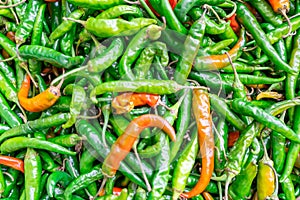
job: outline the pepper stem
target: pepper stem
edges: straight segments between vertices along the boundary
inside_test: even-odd
[[[286,13],[287,10],[286,9],[282,9],[282,11],[280,8],[280,11],[281,13],[287,21],[287,22],[289,26],[289,30],[287,34],[281,37],[285,38],[291,35],[292,29],[292,25],[289,18]]]
[[[236,3],[232,1],[227,2],[230,3],[233,5],[233,10],[230,12],[232,13],[230,13],[223,18],[227,19],[231,17],[236,13],[237,7]]]
[[[0,60],[0,62],[7,62],[15,59],[17,56],[15,56],[2,60]]]
[[[62,80],[70,75],[71,75],[77,72],[87,69],[88,66],[86,65],[78,68],[76,68],[54,79],[51,83],[51,85],[53,85]]]
[[[86,26],[86,21],[74,19],[73,18],[63,17],[63,20],[67,20],[82,24],[84,26]]]
[[[144,180],[145,180],[145,184],[146,184],[148,192],[150,192],[152,189],[148,180],[146,176],[145,172],[141,163],[140,157],[139,157],[136,146],[137,144],[137,139],[133,146],[133,150],[136,157],[140,166]]]
[[[229,172],[225,183],[225,198],[223,199],[228,200],[228,194],[229,184],[230,184],[232,179],[233,179],[234,176],[235,175]]]
[[[218,20],[220,22],[222,22],[221,18],[219,16],[215,10],[214,11],[213,7],[209,6],[211,5],[205,4],[204,3],[203,8],[206,9],[211,10]],[[205,11],[204,14],[205,16]]]
[[[99,193],[100,195],[100,193],[103,189],[107,180],[108,177],[106,176],[105,175],[103,179],[100,187],[96,194],[92,199],[96,199],[98,195]]]

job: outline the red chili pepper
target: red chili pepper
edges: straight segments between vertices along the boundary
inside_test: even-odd
[[[234,31],[234,32],[238,34],[239,32],[240,34],[240,28],[241,28],[239,24],[236,19],[236,14],[232,15],[230,18],[226,19],[226,21],[230,21],[230,25],[231,27]]]
[[[155,10],[150,3],[149,0],[145,0],[146,3],[152,11],[156,16],[160,16],[160,14],[155,11]],[[173,10],[174,10],[175,7],[177,3],[177,0],[169,0],[169,2]]]
[[[124,93],[120,95],[119,95],[113,99],[112,104],[112,106],[115,110],[117,114],[120,114],[128,112],[134,108],[136,106],[141,106],[148,105],[152,107],[156,105],[157,105],[158,102],[160,98],[160,96],[156,94],[138,93]]]
[[[113,194],[119,196],[121,194],[122,188],[116,187],[114,187],[113,190]]]
[[[195,196],[201,193],[205,190],[211,179],[214,168],[214,136],[212,130],[212,119],[210,111],[210,103],[208,93],[201,90],[193,90],[193,99],[192,106],[197,126],[200,146],[200,150],[202,157],[201,174],[199,179],[197,183],[191,191],[182,194],[183,197],[190,198]]]
[[[28,74],[23,82],[21,87],[18,93],[18,96],[19,102],[24,109],[31,112],[40,112],[47,109],[53,105],[61,95],[60,90],[61,83],[59,86],[51,86],[47,89],[41,93],[34,97],[28,99],[28,95],[30,87],[30,78]]]
[[[235,132],[230,132],[228,136],[228,147],[230,147],[230,148],[234,146],[235,142],[238,140],[240,133],[239,131],[233,131]]]
[[[102,169],[103,173],[108,177],[114,176],[120,165],[120,163],[127,155],[130,151],[134,143],[139,135],[145,128],[152,127],[157,127],[161,129],[168,134],[172,141],[176,141],[176,137],[174,129],[165,119],[157,115],[149,114],[145,114],[147,115],[142,115],[132,120],[121,136],[119,136],[115,143],[112,145],[110,153],[108,154],[103,163]]]
[[[0,155],[0,164],[7,166],[22,172],[23,174],[24,172],[24,164],[23,160],[16,158],[8,156]]]

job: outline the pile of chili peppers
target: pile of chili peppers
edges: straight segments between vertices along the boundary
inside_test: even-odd
[[[282,199],[291,200],[300,198],[300,48],[300,0],[179,0],[136,0],[7,0],[0,5],[0,165],[0,199],[40,200],[55,199],[77,200],[88,199],[122,200],[171,199],[220,199]]]

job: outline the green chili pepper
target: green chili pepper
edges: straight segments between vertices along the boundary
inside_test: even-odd
[[[206,25],[204,21],[204,18],[200,18],[200,19],[195,22],[194,22],[189,31],[187,38],[184,43],[184,47],[183,52],[178,63],[177,63],[175,72],[174,76],[174,80],[178,82],[180,84],[184,84],[192,68],[192,62],[195,58],[203,38]]]
[[[127,80],[134,80],[135,78],[134,74],[132,73],[131,66],[133,63],[137,58],[142,51],[144,47],[148,45],[151,40],[155,40],[159,38],[161,33],[161,27],[155,25],[151,25],[145,28],[144,28],[138,32],[130,42],[127,47],[119,63],[119,72],[122,78],[126,79]]]
[[[290,176],[288,176],[281,184],[282,189],[285,195],[286,199],[291,200],[295,200],[296,198],[294,185]]]
[[[212,108],[218,112],[218,114],[224,117],[225,117],[225,119],[239,130],[244,130],[246,126],[246,125],[235,113],[231,111],[231,109],[227,106],[225,101],[214,94],[209,94]]]
[[[165,44],[160,42],[154,42],[150,44],[141,52],[139,59],[136,62],[134,68],[134,69],[136,76],[137,79],[144,79],[149,71],[153,60],[155,57],[156,56],[160,56],[160,63],[165,66],[168,65],[169,59],[168,52],[167,48]]]
[[[103,178],[102,170],[100,165],[96,165],[91,172],[84,174],[80,175],[69,184],[68,185],[64,193],[65,198],[66,200],[71,199],[72,195],[75,191],[77,191],[86,187],[92,183],[102,178]]]
[[[236,178],[230,186],[229,189],[229,194],[232,199],[243,199],[248,197],[250,192],[252,183],[257,174],[258,168],[257,164],[253,162],[250,162],[241,172]]]
[[[276,27],[276,29],[266,34],[267,37],[271,44],[273,44],[281,39],[282,37],[283,36],[287,34],[289,30],[289,26],[287,22],[284,23]],[[290,21],[292,29],[292,31],[296,31],[300,26],[300,16],[299,16],[292,18]]]
[[[76,155],[76,152],[72,152],[61,146],[50,142],[41,140],[34,138],[19,137],[15,137],[10,139],[9,139],[2,143],[1,147],[0,148],[2,153],[9,153],[14,152],[20,149],[28,147],[31,148],[42,149],[51,151],[63,154],[72,155]]]
[[[73,88],[72,94],[72,98],[70,106],[70,117],[68,121],[64,124],[61,126],[64,128],[68,128],[75,124],[77,116],[79,115],[86,96],[85,91],[82,87],[75,85]]]
[[[214,169],[215,171],[218,175],[222,173],[224,170],[225,165],[226,161],[227,150],[228,144],[228,126],[226,123],[225,119],[221,118],[220,118],[216,128],[217,133],[215,133],[215,138],[217,138],[215,144],[217,150],[215,151],[215,155],[214,159],[215,159],[214,165]]]
[[[16,115],[16,113],[12,111],[8,103],[2,95],[1,93],[0,96],[0,104],[1,102],[0,111],[0,115],[2,119],[4,119],[7,124],[11,127],[18,127],[22,122],[21,118],[20,117]]]
[[[82,137],[81,137],[76,134],[67,134],[69,135],[65,135],[57,136],[53,138],[49,138],[48,141],[52,142],[59,145],[66,147],[72,147],[79,143],[81,140],[82,142]]]
[[[231,104],[232,109],[237,112],[252,117],[259,122],[277,132],[283,135],[289,139],[296,142],[300,142],[300,136],[298,136],[295,132],[282,122],[280,120],[266,112],[262,109],[258,107],[253,106],[250,102],[246,102],[240,99],[234,99]]]
[[[62,53],[67,55],[70,56],[71,56],[74,50],[73,47],[74,39],[75,41],[76,29],[77,28],[75,25],[74,27],[60,39],[60,48]]]
[[[143,200],[147,199],[147,195],[145,190],[143,188],[139,187],[138,187],[136,191],[136,196],[135,194],[134,200]]]
[[[20,25],[19,25],[15,34],[15,39],[17,44],[19,45],[25,42],[26,40],[30,35],[33,29],[34,23],[35,20],[38,13],[38,11],[42,2],[41,0],[30,0],[26,8],[26,11],[24,16],[24,20],[22,20]]]
[[[178,32],[183,34],[187,34],[188,31],[187,30],[180,22],[173,11],[170,4],[168,0],[150,0],[149,2],[158,13],[166,18],[167,25],[172,29]]]
[[[34,24],[31,39],[31,44],[34,45],[39,45],[41,40],[41,36],[43,29],[43,20],[46,7],[46,4],[42,4],[39,8]]]
[[[26,59],[36,59],[36,60],[48,62],[52,64],[57,67],[66,68],[71,68],[72,66],[79,65],[83,62],[84,58],[82,56],[70,57],[52,49],[46,47],[35,45],[24,45],[19,48],[19,50],[20,56]]]
[[[74,5],[81,7],[93,9],[100,10],[104,10],[117,5],[125,4],[126,3],[122,0],[114,0],[110,1],[104,0],[95,0],[97,1],[91,0],[87,0],[89,1],[83,0],[68,0],[68,2]]]
[[[191,134],[191,140],[181,154],[177,162],[175,169],[174,169],[172,181],[173,199],[177,199],[182,192],[183,192],[186,185],[186,182],[190,173],[193,168],[196,158],[199,149],[198,144],[197,129],[194,129]]]
[[[152,24],[156,24],[156,20],[148,18],[135,18],[130,21],[128,21],[121,19],[99,19],[91,17],[86,21],[77,21],[79,22],[85,27],[87,31],[99,37],[105,38],[115,36],[129,36],[134,34],[144,27],[148,26]]]
[[[176,92],[181,89],[185,88],[185,87],[178,84],[174,81],[168,80],[138,80],[136,81],[116,81],[106,82],[101,84],[97,86],[91,91],[90,96],[91,100],[96,103],[97,103],[96,95],[98,95],[102,94],[106,92],[123,92],[130,91],[139,93],[144,93],[161,94],[159,95],[166,94],[171,94]]]
[[[277,132],[273,131],[272,134],[271,141],[272,139],[272,156],[274,164],[274,167],[277,173],[281,174],[285,163],[286,152],[285,151],[285,144],[286,140],[284,136],[283,136]],[[281,121],[284,121],[285,114],[283,114],[280,118]]]
[[[237,61],[233,63],[235,68],[238,73],[251,73],[255,71],[267,70],[271,70],[273,69],[269,67],[257,66],[251,66],[245,63],[244,63]],[[232,66],[228,66],[223,68],[219,71],[223,72],[228,73],[233,73],[233,71]]]
[[[289,147],[289,149],[286,158],[285,165],[283,171],[283,172],[280,178],[280,182],[282,182],[286,180],[291,173],[293,169],[294,164],[297,158],[300,148],[300,147],[299,143],[295,142],[292,141]],[[298,135],[299,137],[300,125],[300,116],[299,114],[300,108],[298,105],[295,110],[295,114],[294,118],[293,129]]]
[[[47,192],[47,193],[49,196],[50,197],[54,197],[54,193],[55,187],[57,187],[58,182],[62,187],[66,188],[72,180],[72,177],[68,174],[65,172],[61,171],[57,171],[55,172],[54,172],[48,177],[46,186]]]
[[[90,150],[85,149],[82,153],[81,155],[79,164],[80,174],[85,174],[91,171],[93,167],[93,164],[96,159],[92,153],[91,154]],[[94,196],[95,195],[96,195],[98,189],[97,188],[97,184],[95,183],[91,183],[87,188],[90,194]]]
[[[253,75],[243,74],[239,74],[239,78],[241,82],[245,85],[265,84],[271,84],[281,82],[285,80],[286,78],[287,77],[283,76],[279,78],[264,77],[260,77]],[[221,78],[227,82],[232,82],[234,79],[234,75],[232,74],[220,74]]]
[[[28,147],[24,162],[25,185],[25,192],[26,200],[38,200],[40,199],[40,195],[41,185],[40,185],[42,173],[42,169],[41,160],[38,154],[34,149]]]
[[[7,79],[8,81],[9,82],[14,86],[16,87],[16,80],[15,73],[11,66],[7,65],[5,62],[0,62],[0,70]],[[1,56],[3,55],[0,55],[0,59],[2,60],[5,59]]]
[[[175,158],[177,154],[182,143],[184,137],[187,131],[190,121],[191,115],[190,111],[191,111],[192,94],[192,90],[188,90],[186,96],[183,100],[179,108],[178,114],[178,118],[176,122],[176,141],[171,143],[170,148],[170,161],[172,162]],[[181,91],[180,95],[183,95],[185,91]]]
[[[0,16],[2,16],[12,19],[14,19],[14,16],[10,9],[6,8],[2,9],[0,9]]]
[[[111,19],[116,18],[122,15],[132,15],[136,17],[143,17],[143,14],[139,8],[134,6],[124,5],[116,5],[116,6],[109,8],[102,12],[97,16],[95,17],[98,19]]]
[[[300,62],[300,31],[297,31],[297,33],[293,38],[293,50],[291,54],[291,58],[289,63],[291,67],[295,69],[298,72],[294,75],[292,74],[288,74],[285,83],[285,91],[286,99],[292,99],[296,96],[295,92],[296,94],[297,77],[298,77],[300,70],[300,66],[299,68]],[[288,115],[291,122],[293,122],[294,118],[295,111],[294,108],[292,108],[288,110]]]
[[[248,2],[261,14],[262,18],[263,17],[265,21],[270,23],[274,26],[278,26],[278,25],[282,24],[282,20],[280,16],[274,13],[274,10],[273,12],[272,8],[268,2],[264,0],[252,0]]]
[[[15,10],[17,15],[21,22],[22,20],[23,22],[24,15],[25,17],[26,8],[28,4],[27,3],[23,3],[15,7]],[[21,0],[13,0],[12,2],[15,4],[21,2]]]
[[[33,121],[30,121],[24,124],[22,124],[13,128],[12,128],[4,133],[0,136],[0,142],[2,142],[6,139],[10,137],[13,137],[28,134],[45,129],[45,128],[49,128],[54,126],[58,126],[64,123],[68,120],[69,116],[69,114],[65,113],[61,113],[59,114],[53,115],[49,117],[45,118],[41,118]]]
[[[224,33],[227,27],[228,22],[227,24],[226,22],[218,24],[214,21],[210,19],[207,15],[204,15],[205,25],[206,23],[205,29],[205,33],[213,35],[216,35]],[[192,19],[196,21],[197,20],[203,15],[203,13],[202,9],[198,7],[194,7],[189,11],[188,15],[192,17]]]
[[[55,163],[51,156],[46,152],[44,151],[38,151],[38,153],[40,156],[43,162],[42,163],[42,168],[46,170],[51,172],[59,170],[59,165]]]
[[[108,68],[109,67],[122,55],[124,47],[124,42],[121,38],[117,38],[112,41],[111,45],[100,54],[96,56],[87,63],[87,67],[89,72],[101,72]]]
[[[227,92],[231,92],[233,90],[232,86],[232,82],[233,81],[229,82],[226,80],[224,80],[217,74],[209,72],[199,72],[191,71],[190,75],[189,73],[189,78],[198,82],[202,85],[204,85],[208,87],[212,90],[217,92],[224,89],[226,93]]]
[[[59,38],[68,32],[74,27],[76,23],[72,21],[68,20],[65,20],[57,27],[52,32],[50,36],[49,37],[51,43],[54,43],[54,39],[55,40]],[[67,16],[73,19],[80,19],[84,14],[84,10],[82,9],[77,9]]]

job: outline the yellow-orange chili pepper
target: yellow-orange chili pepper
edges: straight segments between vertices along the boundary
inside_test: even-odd
[[[21,86],[21,87],[18,93],[18,99],[21,106],[26,110],[32,112],[40,112],[47,109],[53,105],[58,99],[61,95],[60,90],[61,83],[57,86],[51,86],[47,89],[41,93],[32,98],[28,98],[28,94],[30,89],[30,79],[29,75],[27,75]]]

